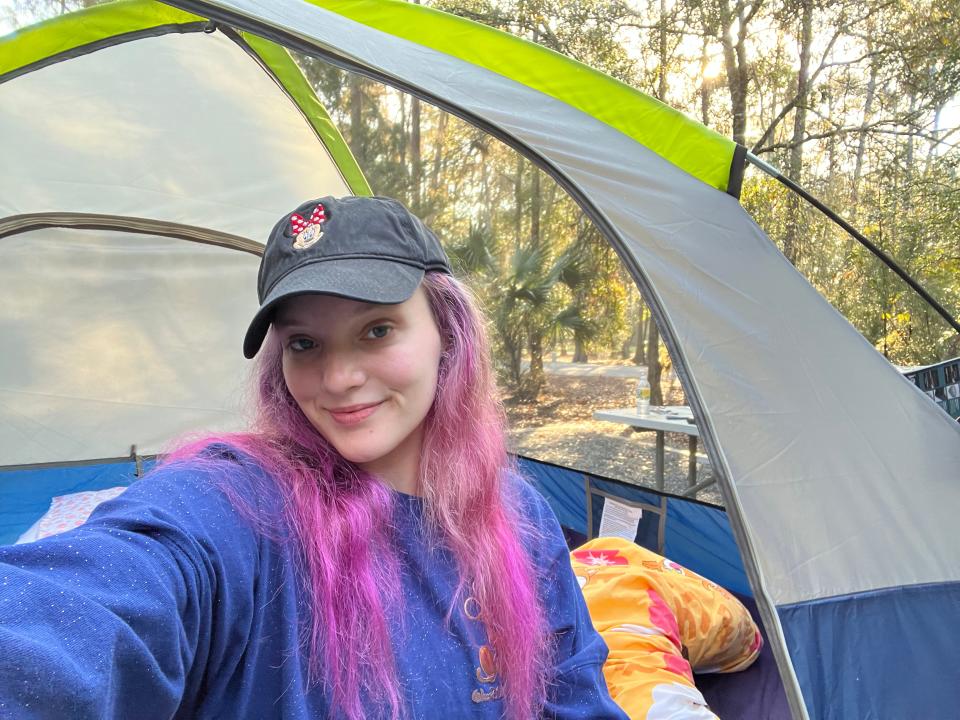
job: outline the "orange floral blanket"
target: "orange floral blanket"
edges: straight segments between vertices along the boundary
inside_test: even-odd
[[[661,556],[626,540],[600,537],[571,552],[571,560],[595,626],[611,650],[603,671],[612,696],[631,718],[653,720],[716,720],[694,683],[693,672],[732,672],[745,669],[756,659],[762,646],[762,635],[745,607],[725,589]]]

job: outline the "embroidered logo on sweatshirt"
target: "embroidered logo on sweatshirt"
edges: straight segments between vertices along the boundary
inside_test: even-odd
[[[474,703],[486,702],[503,698],[503,687],[497,683],[498,677],[498,671],[495,651],[489,644],[483,644],[477,650],[478,665],[475,669],[476,680],[483,686],[474,690],[470,696]],[[478,601],[472,596],[466,599],[463,606],[463,613],[468,619],[477,623],[482,623],[482,610]]]

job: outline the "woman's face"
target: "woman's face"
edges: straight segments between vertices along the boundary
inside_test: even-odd
[[[310,422],[342,456],[383,479],[399,490],[415,494],[424,422],[435,396],[442,342],[425,294],[421,286],[407,302],[396,305],[369,304],[327,295],[300,295],[283,302],[273,322],[283,348],[283,371],[288,389]]]

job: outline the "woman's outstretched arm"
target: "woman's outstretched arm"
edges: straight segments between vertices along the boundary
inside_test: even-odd
[[[227,612],[234,628],[240,630],[251,614],[250,590],[245,592],[235,579],[248,575],[252,586],[258,548],[256,536],[226,498],[204,475],[184,470],[159,470],[96,510],[86,525],[66,533],[25,545],[0,547],[0,716],[22,718],[171,718],[198,698],[207,665],[224,661],[224,649],[210,637]]]

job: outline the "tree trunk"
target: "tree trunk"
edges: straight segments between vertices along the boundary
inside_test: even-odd
[[[421,138],[421,101],[413,96],[411,108],[410,155],[412,211],[418,215],[422,215],[422,161]]]
[[[542,390],[545,379],[543,364],[543,357],[542,338],[538,328],[530,327],[528,334],[528,348],[530,359],[529,370],[524,385],[523,398],[531,402],[536,400]]]
[[[650,405],[663,405],[660,380],[662,370],[659,358],[659,336],[658,329],[651,310],[649,320],[646,351],[645,355],[651,392]],[[665,103],[668,89],[665,69],[666,57],[666,0],[660,0],[661,22],[659,29],[659,44],[661,52],[661,71],[658,78],[658,98]]]
[[[411,180],[411,203],[414,214],[423,217],[422,201],[423,195],[423,170],[421,140],[421,101],[414,96],[411,103],[410,158]],[[421,0],[412,0],[413,4],[419,5]]]
[[[876,92],[878,65],[875,61],[871,63],[865,98],[863,116],[860,128],[851,189],[851,198],[849,214],[849,218],[854,227],[858,227],[859,209],[859,194],[868,132],[867,127],[873,114],[873,105]],[[856,243],[852,236],[847,235],[844,242],[843,263],[840,275],[851,264]],[[837,289],[838,307],[843,307],[847,294],[851,289],[848,283],[840,281]],[[867,51],[872,53],[873,47],[872,42],[867,42]]]
[[[809,99],[809,81],[810,47],[812,40],[813,0],[802,0],[801,12],[800,65],[797,82],[797,104],[795,109],[794,124],[789,163],[788,176],[800,184],[803,164],[803,143],[806,132],[806,116]],[[791,263],[797,265],[800,258],[799,238],[802,213],[801,199],[795,192],[788,195],[788,207],[784,243],[784,254]]]
[[[635,324],[630,333],[624,340],[621,345],[620,352],[620,360],[626,360],[631,358],[631,351],[637,336],[637,326]]]
[[[867,127],[872,114],[872,109],[876,92],[877,74],[877,62],[872,62],[866,92],[863,117],[860,129],[852,185],[852,201],[851,206],[854,220],[856,216],[859,198],[859,187],[862,174],[867,135]],[[867,48],[868,52],[872,52],[872,44],[868,43]],[[848,242],[852,245],[852,237]]]
[[[645,341],[646,337],[646,327],[644,317],[644,310],[645,306],[641,302],[638,307],[637,316],[637,323],[635,332],[636,342],[636,347],[633,359],[634,365],[646,365]]]
[[[924,174],[928,174],[931,168],[932,163],[937,154],[937,146],[939,141],[941,118],[944,107],[943,103],[937,105],[934,114],[933,129],[931,133],[931,138],[929,142],[929,148],[926,155]]]
[[[708,58],[709,38],[705,32],[703,39],[701,57],[701,86],[700,90],[701,100],[701,120],[702,124],[708,127],[710,126],[710,96],[712,88],[706,75],[706,71],[708,64]]]
[[[544,384],[543,359],[543,326],[536,321],[537,316],[535,312],[528,323],[528,349],[530,357],[530,367],[526,385],[526,396],[531,402],[537,398]],[[532,172],[530,206],[530,230],[529,241],[533,247],[539,247],[541,242],[540,225],[542,200],[541,195],[539,169],[530,162],[530,168]]]
[[[748,12],[745,0],[738,0],[735,9],[729,6],[729,0],[722,0],[719,4],[719,18],[720,26],[718,34],[722,46],[727,77],[727,84],[731,99],[731,109],[732,115],[731,132],[733,140],[746,147],[745,139],[747,116],[747,99],[749,76],[749,68],[746,43],[749,23],[763,0],[755,0]],[[734,37],[734,24],[738,31]]]
[[[915,137],[912,131],[907,137],[907,144],[905,162],[905,179],[907,187],[908,193],[912,187],[912,183],[914,166],[914,159]],[[909,114],[911,125],[916,122],[915,116],[916,110],[916,92],[911,90],[909,97]]]
[[[659,359],[659,332],[656,324],[651,316],[649,323],[646,354],[648,359],[647,365],[648,369],[648,379],[651,390],[650,404],[654,406],[663,405],[663,398],[660,384],[662,369]]]
[[[833,193],[835,186],[835,181],[837,173],[837,150],[838,140],[837,135],[833,134],[828,140],[828,173],[827,186]],[[834,118],[836,111],[834,101],[835,93],[830,89],[828,97],[828,106],[827,117]]]
[[[525,163],[523,156],[518,153],[517,156],[515,181],[514,190],[515,209],[514,214],[514,229],[515,247],[519,249],[521,242],[523,208],[523,175]]]
[[[443,112],[439,114],[434,146],[434,154],[429,185],[431,189],[438,187],[442,168],[443,151],[447,128],[449,113]],[[486,170],[486,163],[484,162],[482,167]]]
[[[666,0],[660,0],[660,19],[658,31],[659,37],[659,48],[658,87],[657,96],[662,102],[666,102],[667,86],[668,49],[667,40],[667,5]]]
[[[542,201],[541,195],[540,174],[539,169],[535,166],[531,164],[532,175],[531,190],[530,217],[530,238],[531,244],[535,247],[539,247],[541,239],[541,230],[540,226]]]
[[[572,361],[576,363],[588,363],[588,356],[585,347],[584,341],[579,332],[574,331],[574,341],[575,347]]]
[[[522,372],[522,347],[517,343],[512,335],[508,333],[503,333],[502,340],[508,359],[511,385],[518,387],[521,380]]]
[[[349,77],[349,89],[348,100],[350,120],[349,147],[361,169],[366,165],[365,148],[366,144],[364,140],[362,114],[363,98],[362,77],[352,72]]]

